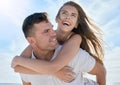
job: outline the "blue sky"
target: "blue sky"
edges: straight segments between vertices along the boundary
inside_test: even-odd
[[[55,20],[55,15],[56,15],[58,10],[61,6],[64,3],[69,0],[4,0],[0,1],[0,46],[0,83],[10,83],[8,82],[15,83],[19,83],[21,82],[20,78],[18,74],[14,73],[10,66],[11,61],[12,59],[15,55],[19,55],[21,52],[26,46],[28,44],[23,35],[21,28],[22,23],[25,17],[35,12],[39,12],[42,11],[48,12],[51,22],[55,25],[54,28],[55,30],[56,26]],[[106,44],[105,47],[105,52],[106,50],[105,57],[105,63],[107,70],[108,74],[107,77],[108,77],[107,81],[110,82],[118,82],[120,78],[120,62],[119,64],[120,57],[119,59],[120,53],[120,36],[119,38],[120,30],[120,10],[119,12],[120,6],[120,1],[118,0],[73,0],[76,2],[80,4],[88,15],[98,24],[103,31],[104,33],[104,40]]]

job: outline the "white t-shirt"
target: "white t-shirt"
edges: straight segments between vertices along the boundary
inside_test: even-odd
[[[79,51],[73,59],[68,65],[69,66],[71,66],[72,67],[74,72],[77,74],[75,80],[69,83],[67,83],[63,81],[62,81],[55,77],[50,75],[37,75],[21,74],[22,81],[23,80],[27,82],[31,82],[32,85],[98,85],[97,83],[91,80],[87,79],[86,80],[83,76],[83,73],[81,72],[88,72],[92,70],[95,64],[95,59],[91,56],[84,50],[80,48],[80,49]],[[54,55],[51,60],[55,58],[60,50],[61,50],[62,46],[59,46],[55,51]],[[33,58],[34,58],[33,54],[32,57]]]

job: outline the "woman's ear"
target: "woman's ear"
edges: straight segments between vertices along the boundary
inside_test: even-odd
[[[78,23],[77,22],[74,28],[77,28],[78,27]]]

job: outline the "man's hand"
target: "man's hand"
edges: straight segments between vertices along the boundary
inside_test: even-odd
[[[65,82],[70,82],[74,80],[76,76],[77,75],[73,72],[71,67],[67,66],[64,67],[53,75],[55,76],[61,80],[63,80]]]

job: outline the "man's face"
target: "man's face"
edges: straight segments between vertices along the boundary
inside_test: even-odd
[[[36,29],[34,31],[34,35],[32,39],[33,41],[32,45],[36,48],[41,50],[44,51],[45,50],[46,51],[50,50],[54,50],[56,47],[57,49],[58,43],[56,39],[56,34],[54,30],[53,31],[53,27],[51,23],[49,22],[44,22],[46,21],[42,22],[41,22],[37,24],[34,24],[34,28],[32,29]]]

